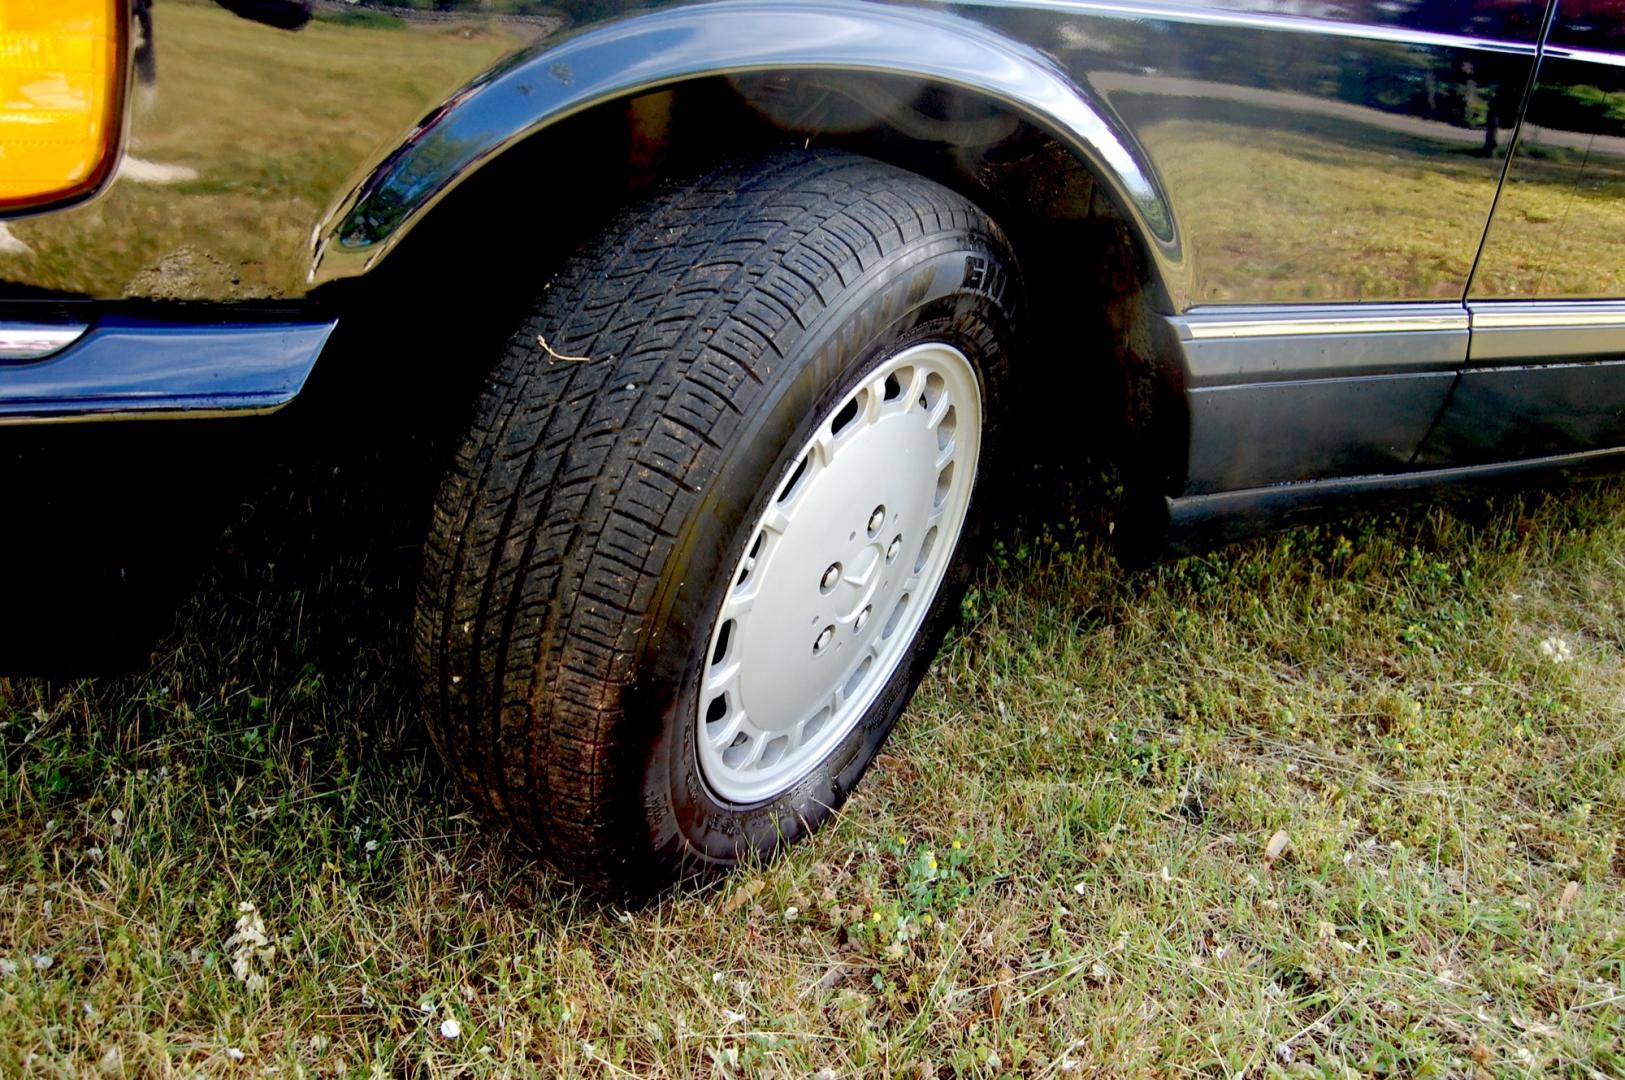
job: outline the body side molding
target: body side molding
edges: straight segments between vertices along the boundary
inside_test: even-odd
[[[50,355],[70,345],[86,332],[89,324],[77,322],[0,321],[0,363],[37,360]]]
[[[472,173],[506,149],[558,121],[597,105],[697,78],[767,71],[855,71],[920,78],[981,93],[1059,139],[1106,181],[1135,228],[1166,294],[1185,295],[1186,258],[1169,203],[1143,152],[1123,124],[1040,53],[970,20],[943,12],[854,0],[719,0],[615,21],[537,45],[494,68],[430,115],[329,213],[315,232],[310,282],[317,285],[362,274],[382,259],[433,206]]]
[[[1478,301],[1470,303],[1472,331],[1470,362],[1477,364],[1553,361],[1590,357],[1625,355],[1625,301]]]
[[[1461,303],[1423,303],[1205,307],[1167,320],[1178,343],[1189,416],[1189,443],[1183,495],[1203,495],[1265,486],[1405,470],[1442,409],[1468,353],[1469,317]]]
[[[169,323],[113,316],[103,318],[73,344],[41,361],[0,365],[0,426],[29,423],[168,417],[200,417],[271,412],[289,403],[300,391],[336,323]]]

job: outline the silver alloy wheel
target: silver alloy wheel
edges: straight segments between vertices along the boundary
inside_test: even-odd
[[[816,427],[757,523],[712,627],[696,720],[701,771],[713,794],[728,802],[748,805],[779,795],[824,759],[854,727],[895,672],[930,607],[956,547],[974,480],[983,425],[977,373],[962,352],[946,343],[924,343],[910,347],[881,363]]]

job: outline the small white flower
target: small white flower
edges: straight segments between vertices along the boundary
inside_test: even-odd
[[[265,974],[257,969],[269,965],[275,956],[275,946],[268,936],[263,919],[252,902],[242,900],[238,905],[239,915],[235,925],[235,932],[225,941],[225,948],[232,951],[231,969],[234,977],[252,991],[262,990],[266,984]]]
[[[742,1022],[746,1018],[744,1014],[731,1009],[723,1011],[723,1018],[729,1023],[737,1023]]]
[[[53,957],[48,954],[40,953],[36,953],[31,958],[31,962],[34,969],[43,971],[48,969],[53,965],[54,961]]]
[[[369,854],[377,852],[379,846],[377,840],[369,839],[364,846],[364,851]]]
[[[1570,644],[1563,639],[1556,637],[1548,637],[1540,642],[1539,646],[1542,653],[1555,663],[1567,663],[1573,659],[1573,654]]]
[[[225,1052],[226,1056],[233,1061],[239,1062],[245,1059],[245,1053],[241,1049],[234,1047],[226,1047]]]
[[[16,975],[19,969],[18,964],[13,960],[6,958],[0,958],[0,976],[10,977]]]
[[[461,1036],[461,1028],[459,1022],[454,1018],[448,1017],[439,1025],[439,1032],[442,1038],[452,1040]]]

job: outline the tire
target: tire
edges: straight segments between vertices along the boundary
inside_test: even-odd
[[[437,499],[418,601],[415,641],[431,736],[481,814],[586,884],[617,895],[639,894],[773,852],[811,832],[841,804],[877,754],[958,611],[982,515],[970,487],[988,471],[1020,288],[1013,260],[999,229],[962,196],[901,170],[844,152],[796,151],[723,167],[627,213],[572,259],[548,287],[494,369]],[[841,571],[831,594],[849,618],[823,647],[870,658],[862,680],[836,686],[829,719],[800,718],[795,694],[837,671],[805,659],[823,632],[815,625],[771,635],[767,613],[746,634],[723,630],[724,603],[736,604],[758,540],[772,539],[759,588],[793,577],[820,552],[807,531],[763,532],[772,504],[801,512],[870,569],[867,585],[889,621],[864,631],[858,570]],[[796,645],[770,654],[799,657],[749,668],[752,701],[789,700],[778,714],[763,706],[735,719],[759,761],[730,767],[711,746],[718,706],[703,699],[727,649],[782,639]],[[910,580],[901,562],[905,510],[913,546],[928,514],[963,515],[957,545],[944,524],[941,554],[925,540]],[[926,506],[919,440],[933,438],[955,456]],[[812,458],[814,434],[835,448],[835,413],[861,400],[865,407],[847,447]],[[872,475],[897,488],[898,510],[852,504]],[[795,744],[773,756],[774,723],[793,723]],[[804,459],[808,495],[780,505]],[[832,736],[823,728],[840,716],[850,729]],[[894,601],[911,579],[921,598]],[[823,590],[821,562],[806,580]]]

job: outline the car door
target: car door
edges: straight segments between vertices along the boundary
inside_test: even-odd
[[[1419,455],[1419,465],[1448,465],[1537,458],[1625,446],[1625,0],[1558,0],[1538,60],[1533,89],[1469,291],[1471,330],[1468,362],[1440,422]]]
[[[1160,300],[1182,353],[1189,427],[1180,494],[1196,496],[1299,482],[1405,471],[1434,424],[1468,355],[1467,287],[1491,214],[1547,12],[1547,0],[1183,0],[1070,0],[1066,3],[977,5],[966,12],[1044,50],[1077,82],[1104,101],[1154,178],[1174,227],[1177,250],[1165,258],[1169,296]]]

